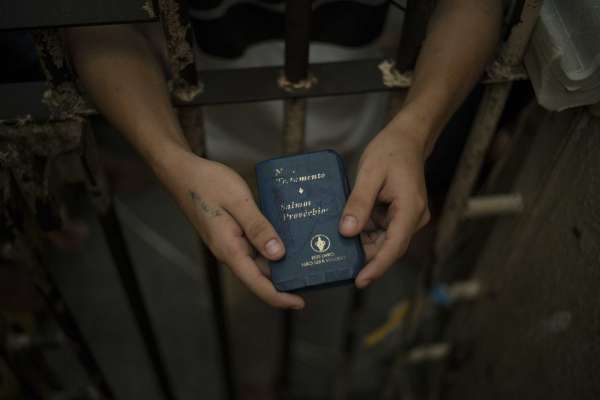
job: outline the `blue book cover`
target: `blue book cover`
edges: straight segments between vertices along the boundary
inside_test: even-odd
[[[337,153],[331,150],[315,152],[277,158],[261,162],[256,165],[256,170],[261,210],[274,227],[282,239],[286,249],[286,254],[280,261],[270,262],[272,282],[279,291],[291,291],[312,287],[324,286],[353,280],[364,264],[364,254],[359,237],[347,238],[339,233],[338,226],[349,192],[349,187],[342,159]]]

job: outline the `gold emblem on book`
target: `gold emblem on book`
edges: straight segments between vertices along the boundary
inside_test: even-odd
[[[313,251],[319,253],[323,253],[329,250],[331,242],[329,238],[325,235],[321,234],[317,234],[313,236],[311,240],[310,245]]]

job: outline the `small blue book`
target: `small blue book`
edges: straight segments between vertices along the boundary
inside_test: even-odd
[[[352,281],[356,276],[364,264],[365,258],[359,237],[347,238],[339,234],[339,223],[349,192],[349,186],[342,159],[332,149],[304,154],[281,157],[260,162],[256,166],[256,170],[261,210],[280,236],[286,248],[286,255],[280,260],[270,262],[272,282],[279,291],[295,291],[307,288],[328,286]]]

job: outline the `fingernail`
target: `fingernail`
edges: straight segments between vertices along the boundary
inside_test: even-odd
[[[301,310],[305,307],[301,304],[296,304],[298,305],[293,305],[291,308],[294,310]]]
[[[358,222],[355,216],[347,215],[343,217],[342,221],[341,228],[346,231],[352,231],[356,226]]]
[[[266,243],[265,248],[266,251],[268,255],[273,256],[274,256],[278,255],[281,251],[282,247],[278,240],[276,239],[271,239]]]

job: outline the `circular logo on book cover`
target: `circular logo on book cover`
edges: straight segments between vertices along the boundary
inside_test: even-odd
[[[329,250],[331,242],[329,238],[326,235],[322,234],[317,234],[313,236],[311,240],[310,245],[313,251],[317,253],[323,253]]]

